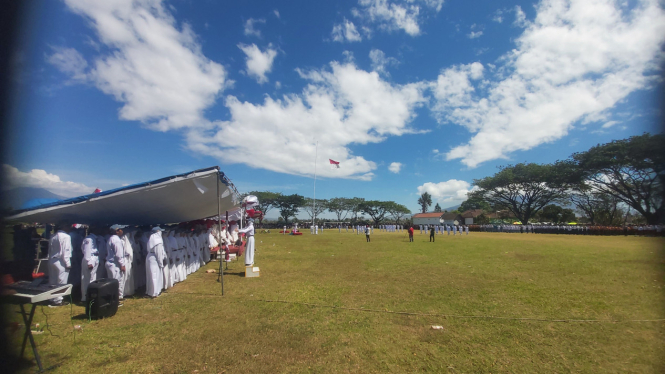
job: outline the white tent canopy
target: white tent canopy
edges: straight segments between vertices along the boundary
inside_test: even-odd
[[[218,216],[218,203],[221,216],[239,206],[239,196],[235,187],[218,167],[212,167],[139,184],[79,197],[16,212],[5,219],[26,222],[55,223],[77,223],[93,225],[109,225],[113,224],[138,225],[176,223]]]

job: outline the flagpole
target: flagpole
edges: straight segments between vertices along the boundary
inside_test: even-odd
[[[318,154],[318,140],[316,143],[315,159],[314,188],[313,208],[312,215],[312,226],[314,226],[315,218],[315,212],[316,192],[316,170]]]

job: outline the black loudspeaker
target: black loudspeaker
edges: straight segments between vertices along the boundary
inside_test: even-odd
[[[87,290],[86,303],[86,314],[92,319],[97,319],[110,317],[116,314],[119,304],[119,282],[115,279],[101,279],[91,282]]]

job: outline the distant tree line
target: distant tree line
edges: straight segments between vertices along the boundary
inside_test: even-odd
[[[411,214],[410,210],[404,205],[391,201],[366,200],[362,198],[348,198],[340,197],[329,199],[313,199],[296,194],[288,195],[267,191],[252,191],[247,194],[257,196],[259,203],[257,209],[266,214],[274,209],[279,210],[280,221],[285,224],[289,224],[289,219],[304,211],[309,217],[309,221],[327,211],[334,214],[337,218],[337,222],[347,221],[352,224],[368,222],[361,216],[367,214],[370,218],[372,224],[377,225],[387,221],[399,223],[407,216]]]
[[[593,225],[624,225],[631,210],[637,213],[645,224],[661,224],[665,218],[664,193],[663,184],[665,177],[665,136],[645,134],[625,139],[597,145],[584,152],[575,153],[567,159],[550,164],[523,163],[504,166],[494,175],[474,180],[475,189],[468,194],[468,199],[460,206],[459,210],[481,209],[488,212],[506,211],[524,224],[536,220],[558,223],[575,219],[575,212],[565,206],[572,206]],[[431,198],[424,193],[418,201],[424,211],[427,203],[431,204]]]

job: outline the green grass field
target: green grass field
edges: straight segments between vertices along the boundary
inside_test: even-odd
[[[285,236],[277,234],[257,234],[256,265],[261,268],[261,278],[243,278],[243,260],[231,263],[225,279],[225,296],[221,297],[217,274],[205,274],[203,270],[219,266],[213,262],[155,300],[129,299],[113,318],[88,322],[82,307],[38,308],[34,321],[44,325],[46,312],[54,337],[48,331],[35,337],[45,366],[58,365],[52,372],[302,373],[382,373],[386,372],[487,373],[548,373],[553,372],[614,373],[662,373],[665,368],[665,321],[631,321],[665,319],[665,256],[662,239],[651,238],[472,233],[468,236],[437,236],[435,243],[428,243],[428,236],[416,234],[414,244],[400,233],[375,233],[367,244],[364,235],[327,231],[321,235]],[[69,313],[84,329],[74,332]],[[593,322],[554,322],[560,320],[597,320]],[[16,347],[20,344],[20,331],[13,334]],[[444,330],[432,330],[431,325],[442,325]],[[34,372],[35,365],[24,372]]]

